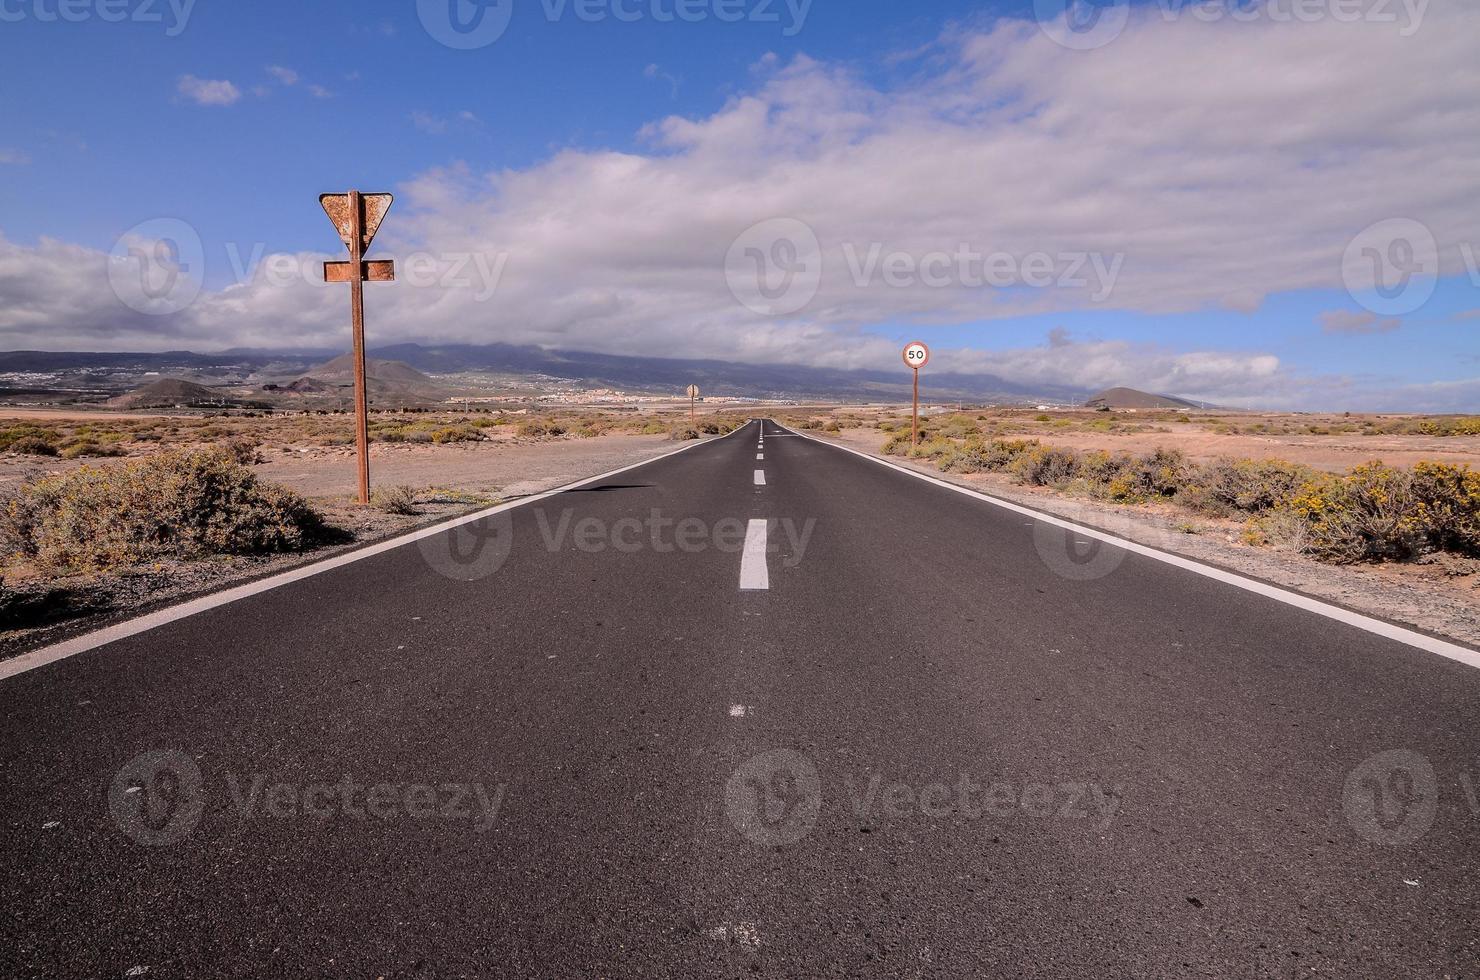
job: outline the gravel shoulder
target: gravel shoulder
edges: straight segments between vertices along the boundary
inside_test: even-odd
[[[1480,647],[1480,563],[1450,556],[1435,556],[1427,563],[1344,566],[1322,563],[1299,553],[1243,544],[1240,522],[1205,519],[1167,505],[1124,506],[1073,497],[1044,488],[1018,486],[1003,474],[947,474],[926,463],[887,456],[889,462],[906,466],[940,479],[1095,527],[1147,546],[1190,558],[1290,589],[1359,612],[1474,647]],[[846,429],[839,433],[808,433],[884,459],[879,450],[886,436],[873,429]]]

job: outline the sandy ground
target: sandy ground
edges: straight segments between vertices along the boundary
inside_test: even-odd
[[[10,577],[0,609],[0,660],[155,608],[336,555],[350,549],[485,507],[495,502],[530,495],[662,455],[683,446],[663,436],[617,436],[539,441],[520,440],[449,446],[377,445],[372,454],[372,478],[376,486],[444,487],[456,493],[423,492],[417,515],[393,515],[352,505],[357,482],[353,450],[317,447],[306,452],[280,449],[267,450],[268,461],[253,467],[262,478],[286,484],[313,499],[332,524],[352,535],[353,541],[299,555],[166,562],[117,574],[61,577],[39,580]],[[6,454],[0,457],[0,484],[84,465],[82,461],[38,460]],[[119,460],[103,460],[93,465],[113,465]]]
[[[1480,469],[1480,437],[1468,436],[1439,437],[1404,435],[1393,436],[1329,435],[1221,435],[1190,426],[1182,427],[1172,425],[1167,432],[1120,433],[1088,432],[1057,432],[1049,428],[1031,435],[1046,445],[1084,451],[1103,450],[1111,452],[1147,453],[1159,448],[1179,449],[1197,461],[1210,461],[1221,457],[1278,458],[1329,471],[1343,471],[1377,458],[1390,465],[1406,467],[1420,461],[1464,463]]]
[[[612,435],[589,438],[540,441],[514,439],[438,446],[423,444],[373,444],[371,452],[372,483],[379,486],[441,487],[492,494],[506,499],[540,492],[582,475],[596,475],[627,464],[644,454],[657,455],[680,446],[665,436]],[[267,462],[253,467],[263,479],[287,485],[312,498],[351,497],[357,490],[354,447],[264,449]]]
[[[1480,647],[1480,562],[1449,556],[1435,557],[1431,563],[1343,566],[1326,564],[1296,553],[1245,545],[1240,539],[1241,523],[1196,517],[1172,506],[1123,506],[1071,497],[1046,488],[1021,487],[1002,474],[944,474],[928,463],[889,457],[890,461],[925,472],[933,476],[1093,526],[1154,548],[1191,558],[1292,589],[1353,610]],[[836,434],[811,433],[877,456],[887,436],[873,429],[848,429]],[[1104,448],[1105,434],[1097,434],[1095,448]],[[1154,434],[1148,434],[1150,449],[1157,445]]]

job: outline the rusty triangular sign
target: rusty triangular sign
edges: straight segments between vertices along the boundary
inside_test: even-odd
[[[388,193],[360,194],[363,213],[363,231],[362,252],[367,251],[393,201],[393,195]],[[321,194],[320,202],[347,247],[351,244],[352,215],[350,205],[350,194]]]

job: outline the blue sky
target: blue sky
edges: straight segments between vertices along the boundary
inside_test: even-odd
[[[337,328],[338,308],[321,290],[294,298],[241,286],[227,254],[333,253],[335,241],[315,196],[351,186],[399,193],[380,246],[399,256],[420,248],[455,266],[459,249],[496,251],[509,261],[498,291],[476,305],[391,286],[385,339],[517,341],[605,350],[873,365],[899,340],[925,339],[967,368],[1084,384],[1129,383],[1249,404],[1480,409],[1479,275],[1464,248],[1480,236],[1473,184],[1478,132],[1459,95],[1428,91],[1419,64],[1463,93],[1464,55],[1480,37],[1463,5],[1436,0],[1412,34],[1381,24],[1200,23],[1142,4],[1120,37],[1094,51],[1070,51],[1044,38],[1052,6],[826,0],[771,1],[731,0],[746,16],[722,23],[712,0],[693,0],[694,23],[669,18],[677,0],[623,0],[635,22],[617,21],[608,0],[564,0],[502,0],[513,15],[497,41],[463,52],[439,43],[424,18],[441,0],[333,0],[321,3],[113,0],[124,22],[105,22],[98,0],[72,0],[75,24],[52,17],[59,0],[0,0],[0,248],[0,345],[129,349],[321,342]],[[1059,256],[1085,249],[1122,257],[1125,271],[1104,303],[1067,289],[894,288],[842,281],[840,252],[852,241],[914,255],[965,243]],[[202,241],[204,297],[183,313],[139,322],[42,296],[81,283],[130,228],[163,218],[184,222]],[[743,308],[722,286],[725,246],[749,225],[780,215],[801,220],[819,239],[822,287],[808,306],[782,316]],[[1436,239],[1434,296],[1394,315],[1350,291],[1341,250],[1376,222],[1413,218]],[[1412,158],[1432,168],[1417,181]]]

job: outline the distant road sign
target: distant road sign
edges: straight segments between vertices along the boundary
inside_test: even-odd
[[[361,253],[367,251],[393,201],[393,195],[388,193],[359,194],[362,205],[361,225],[362,231]],[[352,229],[355,224],[350,194],[324,194],[319,197],[321,205],[335,226],[346,247],[352,247]]]
[[[690,385],[687,390],[687,396],[694,400],[700,396],[700,389],[695,385]]]
[[[930,350],[924,343],[915,342],[908,345],[903,352],[903,359],[906,365],[913,369],[920,369],[928,364],[930,357]]]

